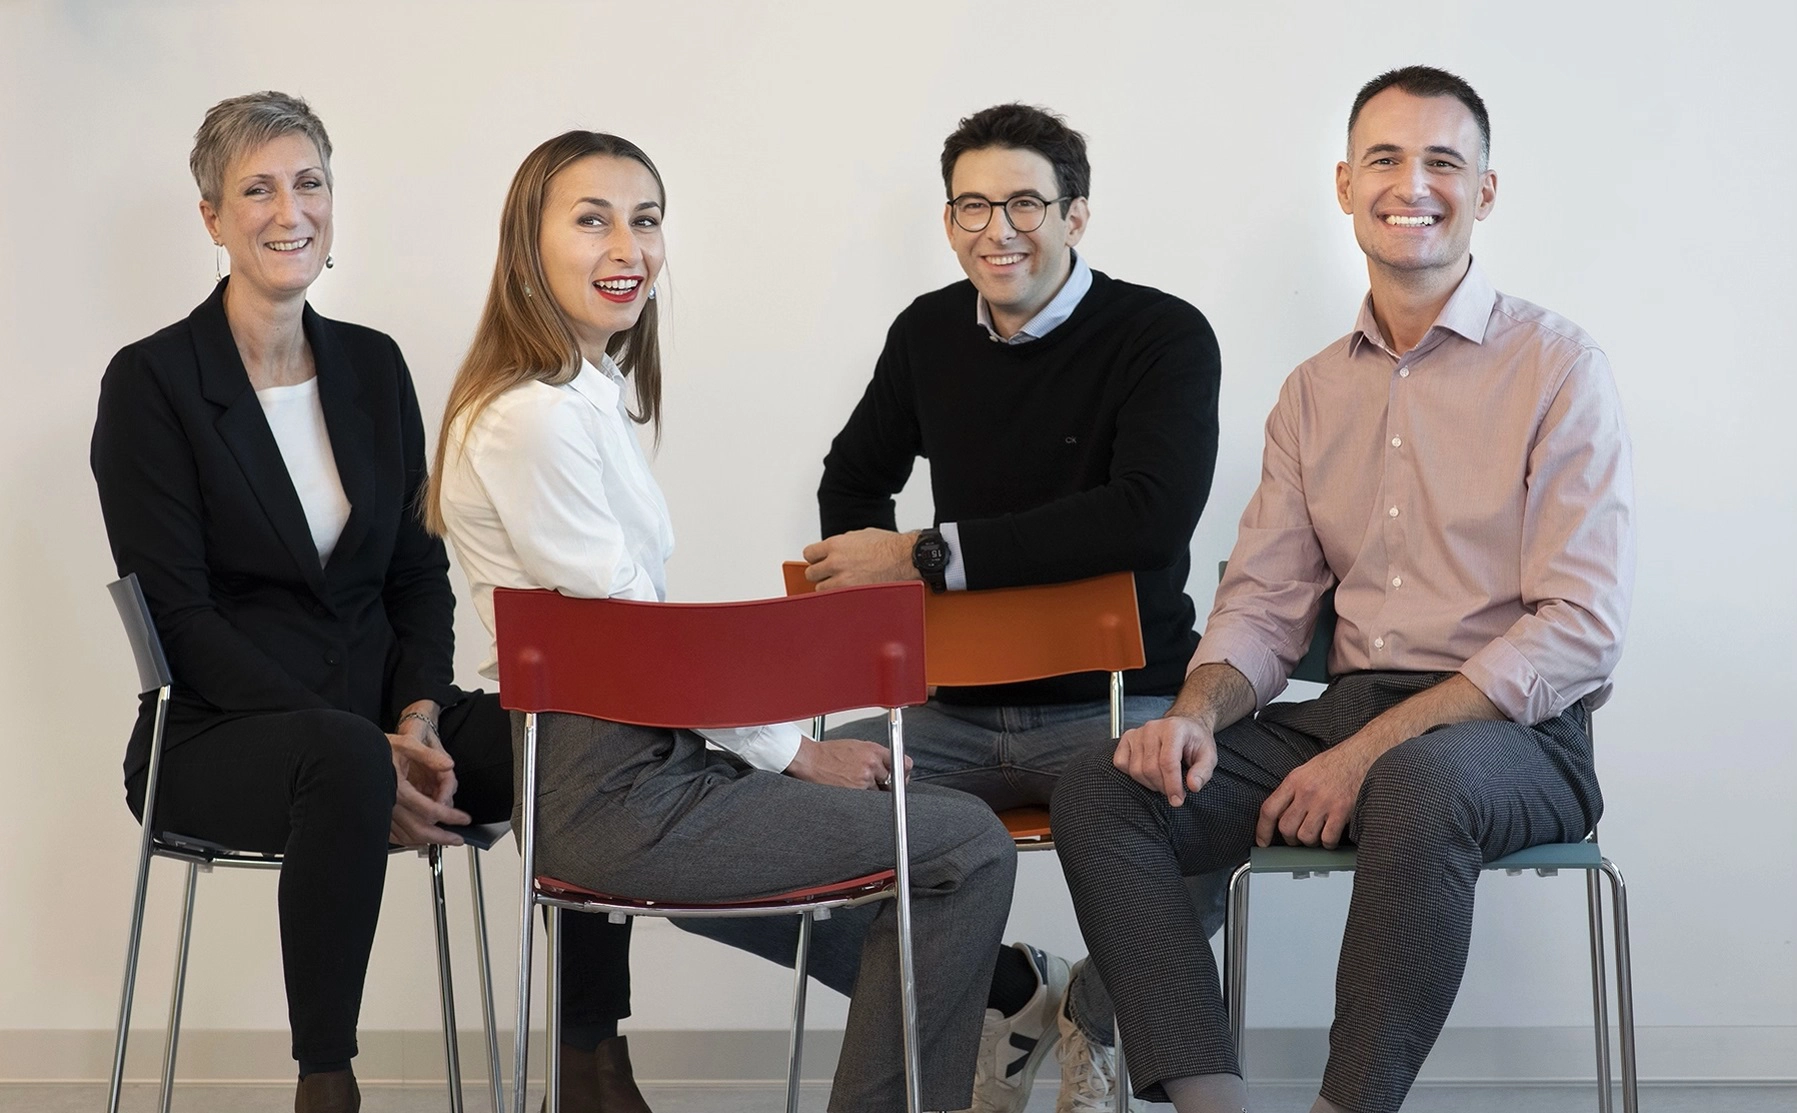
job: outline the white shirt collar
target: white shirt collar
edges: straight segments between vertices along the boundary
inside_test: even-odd
[[[567,384],[601,409],[608,410],[617,408],[624,394],[626,383],[625,377],[611,356],[607,354],[603,356],[598,366],[583,358],[580,370]]]
[[[1074,251],[1072,269],[1066,281],[1050,302],[1010,338],[1001,337],[993,326],[989,307],[983,295],[976,295],[976,322],[987,330],[989,337],[995,342],[1016,345],[1042,338],[1068,320],[1092,285],[1092,272],[1085,260]]]

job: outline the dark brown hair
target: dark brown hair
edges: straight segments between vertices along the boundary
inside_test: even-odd
[[[1488,112],[1482,98],[1465,80],[1454,74],[1434,67],[1415,65],[1387,71],[1365,84],[1355,98],[1348,118],[1349,158],[1353,158],[1351,135],[1355,124],[1363,108],[1373,97],[1389,88],[1396,88],[1418,97],[1450,96],[1460,101],[1473,115],[1480,131],[1481,143],[1479,167],[1481,172],[1489,166],[1490,143],[1490,124]]]
[[[1018,103],[1009,103],[987,108],[962,119],[954,132],[945,141],[941,157],[941,167],[945,188],[953,200],[952,174],[959,156],[970,151],[994,147],[1034,151],[1052,165],[1064,217],[1072,199],[1087,197],[1091,178],[1084,135],[1070,128],[1062,117],[1045,109]]]

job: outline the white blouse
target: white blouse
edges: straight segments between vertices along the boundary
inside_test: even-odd
[[[628,413],[626,381],[608,356],[598,368],[585,361],[576,377],[562,386],[530,381],[496,397],[471,424],[461,421],[449,433],[440,497],[448,535],[471,586],[477,613],[493,637],[493,588],[549,588],[573,597],[665,601],[665,567],[675,544],[667,504],[650,470]],[[758,768],[782,772],[798,751],[801,734],[794,723],[699,733]],[[480,674],[497,680],[497,648],[491,645]]]
[[[327,565],[351,511],[335,461],[318,391],[317,376],[297,384],[260,389],[255,391],[305,514],[321,566]]]

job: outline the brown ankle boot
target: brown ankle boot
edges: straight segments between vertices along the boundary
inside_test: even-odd
[[[652,1113],[635,1082],[629,1057],[626,1037],[618,1036],[601,1041],[593,1052],[582,1052],[564,1044],[561,1049],[561,1110],[565,1113]]]
[[[601,1041],[592,1056],[597,1082],[597,1109],[603,1113],[652,1113],[634,1079],[626,1037],[620,1036]]]
[[[359,1089],[352,1071],[346,1069],[310,1074],[299,1080],[295,1097],[295,1113],[360,1113]]]

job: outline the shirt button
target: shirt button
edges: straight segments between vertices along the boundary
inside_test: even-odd
[[[1402,586],[1402,580],[1401,576],[1393,578],[1391,582],[1394,588]]]
[[[1399,373],[1400,377],[1406,378],[1409,376],[1410,372],[1408,368],[1401,368],[1398,373]]]
[[[1395,507],[1389,508],[1388,513],[1389,517],[1395,518],[1399,516],[1399,508]]]
[[[1375,638],[1373,644],[1375,649],[1383,649],[1385,644],[1384,640],[1381,636],[1380,638]]]
[[[1403,442],[1401,437],[1395,436],[1391,440],[1392,447],[1401,447]]]

